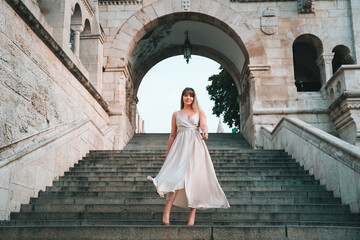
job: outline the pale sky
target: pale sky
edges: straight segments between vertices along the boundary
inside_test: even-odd
[[[217,131],[219,120],[215,115],[212,115],[212,108],[214,104],[207,93],[206,86],[210,84],[208,78],[214,74],[219,73],[219,64],[211,59],[198,56],[192,56],[188,65],[182,56],[176,56],[164,60],[153,67],[144,77],[141,84],[137,95],[139,100],[137,107],[140,115],[145,122],[145,132],[150,133],[169,133],[171,129],[171,119],[172,113],[180,109],[180,99],[182,91],[186,87],[192,87],[195,91],[197,95],[200,107],[204,112],[207,118],[209,133]],[[231,129],[223,122],[223,127],[225,132],[231,132]]]

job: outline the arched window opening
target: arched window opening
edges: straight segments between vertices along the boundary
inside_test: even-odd
[[[344,64],[354,64],[354,60],[352,56],[351,55],[349,48],[343,45],[339,45],[335,47],[332,52],[334,53],[334,57],[332,62],[332,66],[333,72],[334,73]]]
[[[91,34],[91,27],[90,22],[87,18],[85,21],[84,31],[80,34],[83,35]]]
[[[70,36],[70,47],[71,49],[77,57],[79,57],[80,45],[80,33],[83,31],[82,18],[81,10],[79,4],[76,4],[72,15],[71,17]]]
[[[317,65],[317,61],[319,57],[323,50],[321,41],[316,37],[312,35],[302,35],[295,40],[293,44],[293,60],[294,66],[295,84],[298,92],[311,91],[319,91],[321,87],[321,78],[319,66]]]

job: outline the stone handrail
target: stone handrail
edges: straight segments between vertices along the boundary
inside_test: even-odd
[[[82,119],[78,120],[74,120],[45,130],[17,141],[13,143],[6,146],[0,148],[0,168],[18,159],[59,139],[64,136],[68,135],[76,129],[80,128],[88,123],[90,123],[95,126],[96,126],[91,119],[85,120]],[[103,131],[97,128],[98,132],[99,132],[104,136],[108,134],[112,127],[109,127]]]
[[[360,175],[360,148],[350,144],[321,130],[310,125],[298,119],[284,117],[272,131],[264,127],[261,128],[260,134],[262,138],[262,144],[264,149],[283,149],[291,155],[311,174],[322,184],[326,185],[327,189],[333,191],[335,197],[341,197],[343,203],[350,205],[351,212],[360,212],[360,187],[359,183]]]

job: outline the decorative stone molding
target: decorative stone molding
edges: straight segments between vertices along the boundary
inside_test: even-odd
[[[86,9],[91,17],[94,16],[94,12],[88,0],[82,0],[82,2],[84,5]]]
[[[277,18],[275,9],[269,8],[268,8],[264,10],[264,11],[261,18],[261,31],[267,35],[272,35],[277,33],[278,31],[278,18]]]
[[[298,13],[315,13],[315,8],[314,4],[315,0],[298,0]]]
[[[140,0],[99,0],[98,3],[100,5],[133,5],[142,4],[142,1]]]
[[[270,66],[268,65],[250,65],[248,66],[250,71],[268,71],[270,70]]]
[[[190,11],[190,8],[191,0],[181,0],[182,11]]]

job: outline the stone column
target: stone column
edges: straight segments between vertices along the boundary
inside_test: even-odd
[[[316,62],[318,66],[320,71],[321,83],[322,86],[330,79],[333,74],[332,63],[332,61],[334,57],[334,53],[322,53],[324,54],[320,55]]]
[[[84,34],[84,31],[80,37],[80,59],[82,63],[89,73],[89,80],[93,86],[97,89],[98,92],[102,93],[102,76],[103,56],[103,52],[104,36],[99,34]]]
[[[73,51],[76,57],[79,57],[80,55],[80,34],[83,30],[84,29],[82,25],[71,25],[71,28],[74,32],[74,40]]]

